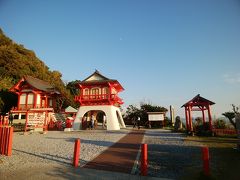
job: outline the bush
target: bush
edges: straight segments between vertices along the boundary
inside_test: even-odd
[[[200,136],[211,136],[211,134],[209,122],[207,122],[204,124],[196,125],[195,128],[196,134]]]
[[[213,122],[215,123],[213,123],[215,128],[218,129],[225,129],[226,127],[226,122],[222,119],[218,119]]]

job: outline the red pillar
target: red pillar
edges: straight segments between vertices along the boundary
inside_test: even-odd
[[[74,167],[78,167],[79,161],[80,147],[80,139],[76,139],[75,142],[74,150],[73,165]]]
[[[202,114],[203,120],[203,124],[205,124],[205,120],[206,122],[205,117],[204,106],[202,106]]]
[[[33,92],[34,97],[34,101],[33,108],[37,108],[37,93]]]
[[[26,93],[26,97],[25,108],[27,111],[28,107],[28,93]]]
[[[192,109],[190,105],[189,108],[189,130],[192,131],[193,131],[192,122],[192,112],[191,114]]]
[[[148,152],[147,144],[142,144],[141,149],[141,175],[143,176],[147,176],[147,172],[148,160],[147,152]]]
[[[209,148],[207,147],[202,147],[202,153],[203,167],[203,171],[206,176],[209,176],[210,174],[210,168],[209,164],[210,166],[209,159]]]
[[[210,131],[212,131],[212,119],[211,114],[210,105],[208,105],[207,108],[208,112],[209,124]]]
[[[185,105],[185,110],[186,124],[186,128],[188,131],[189,127],[189,122],[188,124],[189,121],[188,110],[186,106]]]
[[[44,107],[47,108],[48,108],[48,96],[45,96],[45,102]]]
[[[18,94],[18,101],[17,108],[19,111],[20,107],[20,98],[21,94],[19,92]]]
[[[13,127],[9,127],[11,128],[8,128],[8,133],[9,131],[8,137],[7,150],[6,154],[7,156],[11,156],[12,154],[12,146],[13,132]]]

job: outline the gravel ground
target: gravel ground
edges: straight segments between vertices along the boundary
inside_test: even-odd
[[[9,172],[13,172],[20,169],[32,169],[36,167],[40,169],[47,165],[48,166],[57,166],[61,165],[66,166],[71,166],[73,157],[74,143],[76,138],[80,138],[81,144],[80,165],[82,166],[86,163],[91,160],[128,133],[128,130],[114,131],[94,130],[89,131],[69,132],[50,131],[46,134],[34,133],[27,135],[23,135],[23,133],[14,133],[13,141],[12,156],[8,157],[0,155],[0,174],[7,173],[9,176]]]
[[[0,177],[7,179],[16,179],[21,173],[31,176],[36,172],[35,174],[39,174],[39,171],[44,171],[48,169],[54,168],[58,169],[63,167],[72,169],[71,163],[72,164],[74,144],[76,138],[81,138],[81,143],[80,166],[82,166],[101,153],[128,133],[132,128],[124,130],[116,131],[94,130],[90,131],[68,132],[49,131],[47,134],[34,133],[27,135],[23,135],[23,133],[14,133],[12,156],[8,157],[0,155]],[[148,176],[173,179],[179,179],[184,173],[184,168],[192,167],[201,168],[201,160],[195,157],[200,151],[200,143],[189,141],[184,141],[185,137],[183,134],[177,133],[172,133],[166,130],[151,130],[147,129],[144,138],[143,142],[148,144],[148,157],[149,163]]]
[[[174,179],[179,179],[184,173],[184,169],[191,167],[201,168],[201,159],[194,157],[200,152],[200,148],[201,144],[193,142],[184,142],[185,135],[178,133],[173,133],[167,130],[147,130],[144,139],[144,143],[148,143],[148,155],[149,165],[148,174],[149,176]]]

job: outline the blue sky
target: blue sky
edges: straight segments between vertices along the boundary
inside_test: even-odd
[[[177,114],[183,117],[185,111],[180,106],[198,94],[217,103],[212,107],[214,115],[218,116],[231,109],[231,104],[240,105],[240,0],[203,0],[199,1],[191,0],[49,0],[22,0],[0,0],[0,26],[6,34],[16,42],[23,45],[27,48],[35,51],[36,55],[52,70],[59,70],[62,74],[62,79],[66,82],[78,79],[83,80],[97,69],[105,76],[119,81],[126,90],[120,94],[125,103],[124,108],[130,104],[138,104],[142,101],[166,107],[173,105]],[[193,114],[198,117],[198,112]]]

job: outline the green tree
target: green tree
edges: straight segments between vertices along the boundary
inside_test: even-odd
[[[140,106],[140,108],[137,108],[137,107],[133,105],[129,105],[127,108],[127,109],[126,113],[124,117],[126,121],[130,121],[134,119],[136,120],[139,115],[141,119],[141,123],[144,125],[148,120],[148,113],[146,112],[165,112],[169,111],[164,107],[151,105],[152,104],[141,103]]]
[[[226,112],[221,114],[224,116],[225,116],[234,127],[236,129],[235,115],[238,114],[239,114],[239,107],[238,107],[233,104],[232,105],[232,111]]]
[[[54,70],[50,71],[48,66],[35,55],[34,51],[26,49],[23,45],[16,43],[6,36],[0,28],[0,90],[7,90],[19,81],[24,75],[29,75],[47,82],[54,86],[62,95],[59,99],[58,104],[60,109],[65,107],[69,105],[75,106],[74,100],[73,102],[74,97],[65,86],[62,80],[62,74],[58,71]],[[5,104],[4,107],[11,107],[12,102],[8,101],[4,101]]]
[[[0,98],[0,115],[3,111],[4,103],[1,97]]]
[[[226,122],[222,119],[218,119],[213,122],[214,123],[214,127],[216,127],[218,129],[225,129],[226,127]]]
[[[79,95],[79,87],[78,89],[77,84],[81,82],[80,80],[76,80],[74,81],[68,82],[66,86],[66,89],[69,90],[70,94],[74,96]]]

